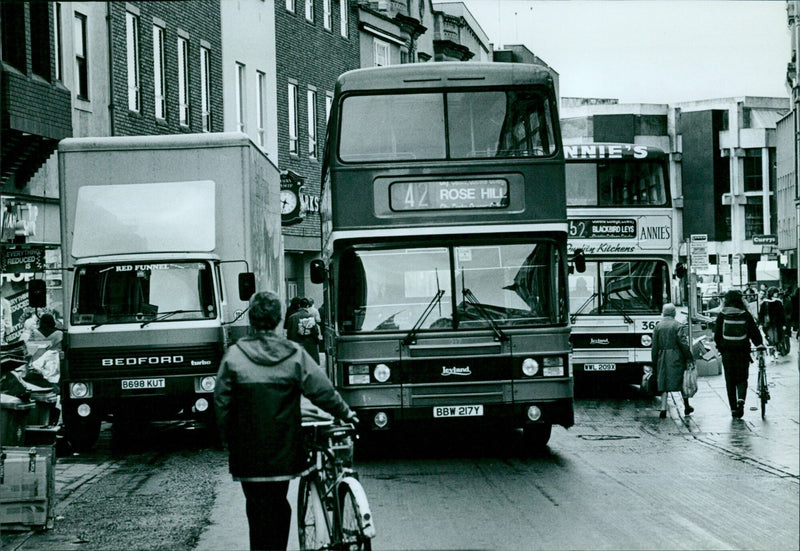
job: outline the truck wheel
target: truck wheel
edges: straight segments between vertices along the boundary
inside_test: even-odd
[[[523,441],[527,450],[537,450],[545,447],[550,439],[552,428],[552,424],[536,424],[523,427]]]
[[[63,415],[66,432],[66,436],[73,450],[81,452],[90,450],[95,444],[99,436],[101,425],[100,419],[96,417],[82,418],[74,414],[70,415]]]

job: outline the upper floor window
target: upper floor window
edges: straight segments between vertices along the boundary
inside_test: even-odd
[[[332,30],[332,6],[331,4],[332,0],[323,0],[323,22],[325,30]]]
[[[390,59],[390,51],[389,44],[374,37],[374,66],[386,66],[391,64]]]
[[[258,143],[261,147],[265,147],[266,142],[265,138],[266,117],[265,109],[266,95],[266,74],[260,71],[257,71],[257,97],[256,108],[257,130]]]
[[[316,90],[309,89],[307,93],[308,126],[308,147],[309,157],[315,158],[318,156],[317,129],[317,110],[316,106],[317,94]]]
[[[762,191],[763,186],[762,153],[761,149],[754,148],[752,149],[746,149],[743,159],[743,169],[744,191]]]
[[[315,15],[314,11],[314,0],[305,0],[305,16],[307,21],[314,22]]]
[[[329,120],[332,106],[333,98],[333,92],[326,92],[325,104],[325,108],[326,126]]]
[[[51,36],[50,29],[50,23],[52,19],[50,6],[50,2],[28,2],[30,14],[31,71],[49,82],[53,78],[52,74],[51,45],[50,40]]]
[[[0,39],[2,42],[2,57],[3,61],[24,73],[27,71],[26,64],[26,49],[19,46],[25,44],[25,37],[26,33],[25,22],[25,4],[13,2],[0,2],[0,26]]]
[[[342,37],[348,37],[349,33],[348,29],[349,25],[348,13],[349,5],[349,0],[340,0],[340,32]]]
[[[745,239],[751,239],[756,235],[764,234],[764,219],[763,208],[764,210],[763,196],[752,195],[747,197],[747,202],[745,206]]]
[[[200,47],[200,68],[201,90],[201,109],[202,131],[207,132],[211,132],[211,118],[210,95],[211,91],[210,86],[210,53],[209,49],[205,47]]]
[[[182,126],[189,126],[189,66],[188,62],[189,58],[189,47],[188,40],[183,37],[178,37],[178,78],[179,112],[179,121]]]
[[[236,65],[236,104],[237,130],[241,132],[245,132],[245,83],[245,65],[237,62]]]
[[[295,13],[296,7],[296,0],[286,0],[286,10],[291,11],[289,12]]]
[[[291,154],[298,154],[298,149],[299,145],[298,140],[298,108],[297,104],[298,100],[298,89],[297,84],[293,82],[289,82],[288,87],[288,110],[289,150]]]
[[[62,31],[62,8],[61,3],[55,3],[54,8],[55,17],[54,26],[54,35],[55,53],[54,57],[55,65],[55,78],[60,81],[63,81],[63,54]]]
[[[87,45],[87,20],[85,15],[76,12],[74,23],[75,59],[75,90],[78,98],[84,100],[89,100]]]
[[[134,13],[126,12],[126,49],[127,71],[128,99],[128,108],[132,111],[139,112],[141,107],[140,92],[140,84],[139,41],[139,19]]]
[[[154,24],[153,29],[153,45],[154,67],[154,84],[155,116],[159,119],[166,119],[166,86],[164,49],[165,39],[165,29]]]

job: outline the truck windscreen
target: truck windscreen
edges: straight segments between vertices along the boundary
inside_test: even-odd
[[[72,310],[72,325],[146,322],[171,321],[210,319],[216,317],[212,272],[211,266],[204,262],[184,262],[92,264],[78,267],[76,271]]]

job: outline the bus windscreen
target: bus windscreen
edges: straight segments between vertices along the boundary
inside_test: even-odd
[[[343,100],[338,154],[341,161],[350,163],[458,159],[526,157],[544,157],[552,155],[556,150],[552,109],[546,96],[534,90],[508,90],[504,91],[465,91],[441,93],[422,93],[355,95],[347,97]]]
[[[591,163],[579,162],[566,164],[567,206],[667,206],[666,182],[663,163],[635,160],[622,160]]]

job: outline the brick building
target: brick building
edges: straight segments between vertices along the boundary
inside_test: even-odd
[[[48,3],[3,2],[0,6],[0,36],[2,40],[0,70],[0,131],[2,135],[2,152],[0,180],[0,210],[2,214],[0,248],[2,306],[4,323],[0,331],[3,344],[16,340],[21,332],[20,314],[26,302],[26,282],[37,272],[41,273],[48,260],[55,254],[59,239],[59,207],[57,190],[32,178],[57,147],[58,140],[72,135],[70,93],[60,81],[61,61],[56,47],[57,31],[55,15]]]
[[[304,181],[300,196],[305,215],[302,221],[294,225],[283,227],[287,297],[300,296],[321,297],[321,289],[307,281],[307,265],[320,251],[319,198],[321,170],[327,115],[337,78],[341,73],[360,67],[357,4],[348,0],[275,0],[275,20],[278,166],[282,172],[290,171]]]

